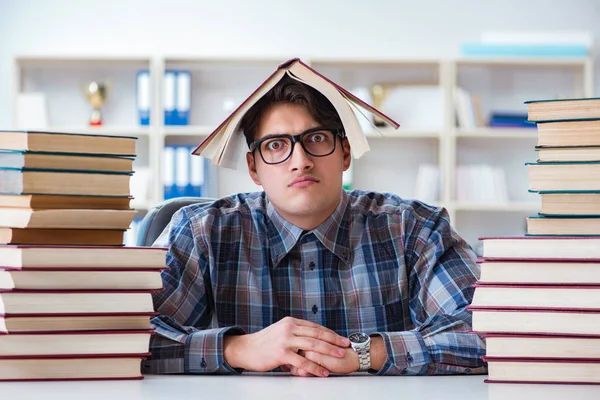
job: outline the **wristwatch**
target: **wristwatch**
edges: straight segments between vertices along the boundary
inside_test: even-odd
[[[371,341],[370,336],[364,333],[360,332],[356,332],[351,334],[348,338],[352,347],[358,355],[359,363],[359,371],[365,371],[369,370],[371,365],[370,352],[370,345]]]

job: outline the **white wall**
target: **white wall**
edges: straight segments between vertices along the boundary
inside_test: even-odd
[[[166,54],[273,56],[284,59],[289,56],[351,57],[458,56],[460,42],[477,41],[482,30],[537,30],[564,29],[591,30],[596,36],[596,54],[600,44],[600,0],[505,0],[501,1],[463,0],[246,0],[231,1],[199,0],[0,0],[0,129],[11,126],[10,85],[13,56],[23,54],[122,54],[133,55]]]

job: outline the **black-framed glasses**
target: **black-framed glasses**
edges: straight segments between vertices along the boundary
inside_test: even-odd
[[[319,157],[327,156],[333,153],[336,147],[336,137],[344,138],[345,136],[343,129],[318,127],[307,130],[300,134],[294,136],[287,134],[275,135],[271,135],[250,143],[249,148],[250,152],[258,150],[263,160],[266,164],[278,164],[288,160],[292,153],[295,145],[298,141],[306,153],[312,156]]]

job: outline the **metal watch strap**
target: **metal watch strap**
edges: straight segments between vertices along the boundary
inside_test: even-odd
[[[364,371],[368,371],[370,368],[370,346],[366,346],[366,347],[358,349],[356,351],[358,355],[359,363],[359,371],[363,372]]]

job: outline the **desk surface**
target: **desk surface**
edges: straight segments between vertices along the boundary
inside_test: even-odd
[[[328,399],[359,399],[363,400],[384,399],[410,399],[414,400],[443,399],[474,400],[532,400],[573,399],[600,400],[600,386],[572,385],[487,384],[483,382],[486,376],[448,376],[414,377],[397,376],[383,377],[361,375],[320,378],[302,378],[280,374],[276,375],[210,376],[195,375],[161,376],[147,375],[144,380],[130,381],[27,382],[0,382],[0,396],[1,400],[24,399],[66,400],[70,399],[87,400],[190,399],[288,400],[303,399],[313,400]]]

